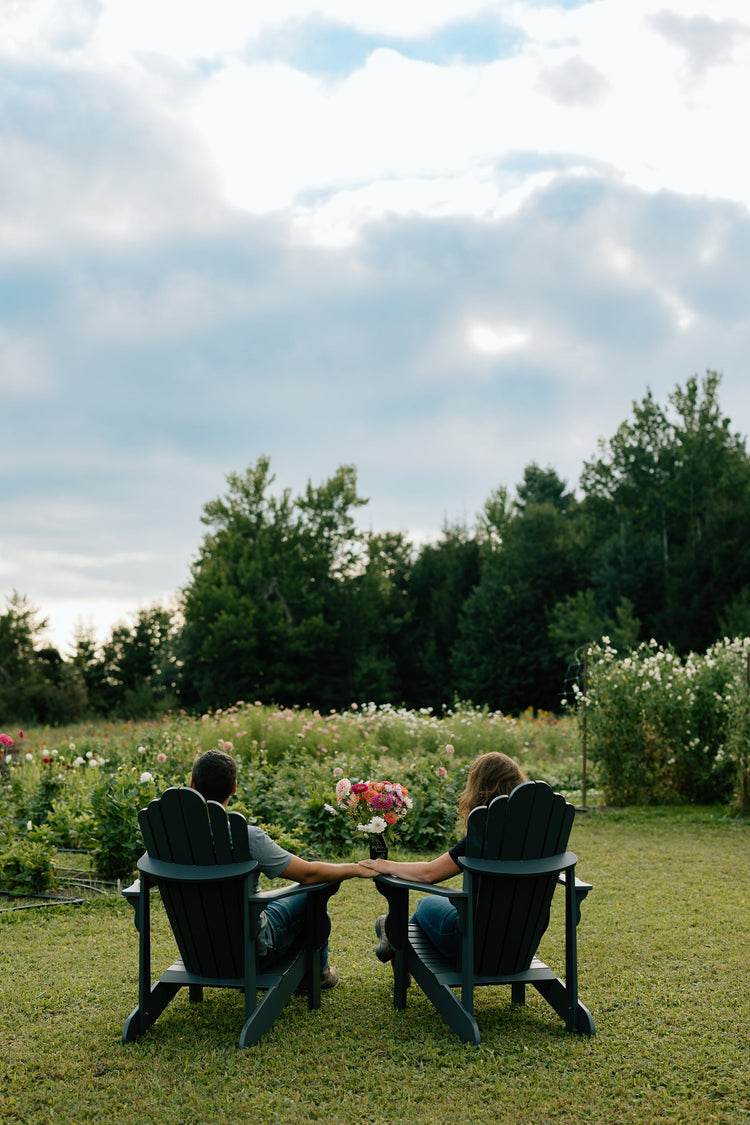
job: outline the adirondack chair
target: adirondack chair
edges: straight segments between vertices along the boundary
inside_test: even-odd
[[[206,800],[192,788],[171,788],[139,813],[139,823],[147,850],[138,861],[139,883],[123,892],[135,910],[135,924],[139,934],[139,1002],[126,1021],[122,1036],[123,1044],[135,1040],[151,1026],[183,986],[188,988],[190,1001],[202,1001],[204,986],[244,989],[245,1019],[238,1046],[251,1047],[267,1032],[290,997],[306,977],[309,1008],[320,1006],[321,955],[331,929],[325,905],[340,883],[285,886],[277,890],[254,893],[258,863],[250,858],[246,819],[238,812],[227,812],[221,804]],[[308,906],[305,938],[269,969],[259,973],[256,964],[256,943],[262,909],[274,898],[306,892]],[[151,986],[151,945],[150,888],[158,887],[181,957]],[[266,993],[258,1004],[257,991]]]
[[[409,973],[416,981],[454,1033],[465,1042],[480,1043],[480,1034],[474,1015],[474,987],[510,983],[512,1001],[524,1004],[526,984],[532,984],[566,1023],[568,1030],[594,1035],[592,1015],[578,999],[576,929],[580,916],[580,904],[592,886],[575,878],[576,855],[566,849],[575,813],[574,807],[543,782],[525,782],[507,796],[498,796],[489,805],[474,809],[468,818],[466,855],[458,860],[463,870],[463,888],[454,890],[385,875],[376,877],[376,886],[389,903],[385,932],[394,950],[394,1005],[405,1009]],[[409,891],[445,896],[457,909],[460,942],[457,960],[452,962],[441,955],[416,923],[409,923]],[[551,901],[558,881],[565,887],[565,984],[536,956],[539,943],[549,924]],[[452,990],[461,988],[461,998]]]

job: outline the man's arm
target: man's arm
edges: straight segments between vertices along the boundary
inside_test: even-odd
[[[357,877],[362,878],[373,878],[378,872],[374,870],[369,870],[361,865],[353,863],[332,863],[304,860],[292,854],[290,862],[280,877],[291,880],[304,885],[320,882],[333,882]]]

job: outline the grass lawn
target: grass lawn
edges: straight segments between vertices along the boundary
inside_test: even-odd
[[[241,994],[210,989],[202,1006],[179,997],[140,1043],[121,1046],[122,1023],[137,1000],[137,939],[128,905],[115,896],[82,906],[0,913],[0,1122],[105,1122],[111,1125],[226,1125],[230,1123],[439,1123],[578,1123],[749,1123],[750,1111],[750,828],[713,809],[595,810],[578,817],[570,845],[579,855],[578,874],[594,883],[579,928],[580,992],[598,1027],[594,1039],[572,1036],[532,988],[525,1008],[511,1006],[509,989],[478,990],[476,1006],[482,1046],[460,1045],[414,985],[404,1014],[392,1009],[390,968],[375,959],[373,922],[385,902],[367,881],[348,882],[332,900],[331,957],[344,979],[313,1014],[295,997],[259,1046],[242,1052],[235,1046],[243,1020]],[[172,959],[173,947],[161,917],[154,965],[159,971]],[[562,943],[557,934],[545,936],[542,956],[562,972]],[[562,915],[560,894],[551,928]]]

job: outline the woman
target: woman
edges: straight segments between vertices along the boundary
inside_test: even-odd
[[[477,758],[470,768],[466,786],[459,800],[458,812],[466,827],[469,814],[474,808],[488,804],[497,796],[510,793],[515,787],[527,780],[517,763],[505,754],[491,751]],[[362,861],[361,865],[382,873],[431,884],[439,883],[461,873],[458,858],[466,853],[466,835],[458,844],[437,858],[429,861],[402,862],[379,859]],[[441,953],[448,957],[456,956],[458,947],[457,912],[448,900],[438,896],[429,895],[420,900],[411,921],[416,922]],[[385,914],[376,919],[375,928],[379,940],[376,949],[376,954],[383,963],[392,959],[393,950],[385,933]]]

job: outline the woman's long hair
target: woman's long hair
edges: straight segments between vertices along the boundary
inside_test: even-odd
[[[516,762],[505,754],[497,752],[489,752],[476,759],[470,768],[466,786],[459,799],[458,812],[465,825],[469,814],[474,808],[488,804],[496,796],[508,794],[518,785],[526,781],[526,777]]]

